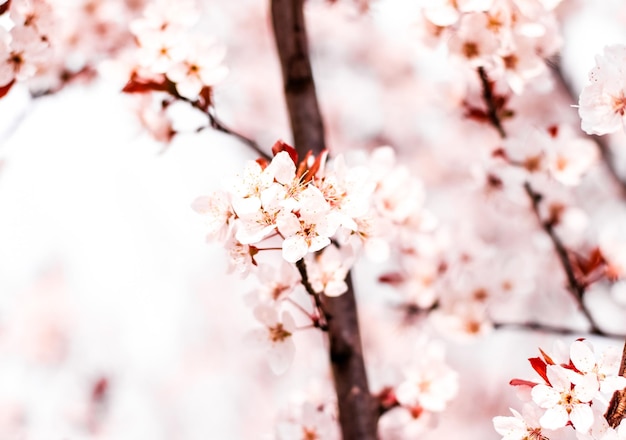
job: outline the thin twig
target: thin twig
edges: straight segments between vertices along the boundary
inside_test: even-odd
[[[215,113],[215,109],[211,104],[206,109],[199,100],[192,100],[182,96],[178,92],[175,87],[171,87],[168,92],[178,99],[186,102],[206,115],[209,120],[210,127],[225,134],[231,135],[249,147],[266,160],[271,160],[271,156],[262,149],[257,142],[238,132],[228,127],[219,119]]]
[[[601,334],[605,334],[597,325],[594,318],[586,307],[583,299],[585,292],[585,286],[577,280],[566,248],[554,228],[554,222],[550,220],[545,221],[541,217],[539,206],[542,199],[542,195],[536,192],[532,187],[529,182],[525,182],[524,188],[531,201],[533,211],[539,223],[551,240],[558,258],[566,276],[570,292],[572,293],[578,304],[580,309],[589,322],[592,333]]]
[[[267,160],[271,160],[271,156],[264,151],[255,141],[239,133],[228,127],[219,119],[217,117],[214,110],[209,109],[206,113],[209,119],[211,127],[216,130],[229,135],[233,136],[243,143],[247,145],[255,151],[259,155]]]
[[[483,95],[483,99],[487,107],[487,114],[491,123],[498,132],[502,138],[506,138],[506,134],[501,122],[495,103],[491,84],[487,74],[483,67],[479,67],[477,70],[481,81]]]
[[[595,329],[583,330],[574,329],[566,327],[554,326],[554,325],[537,322],[531,321],[533,322],[494,322],[492,324],[495,329],[507,329],[505,328],[527,330],[544,332],[563,335],[590,335],[621,339],[626,338],[626,335],[606,332]]]
[[[542,199],[542,195],[536,192],[532,187],[529,182],[525,182],[524,188],[531,201],[533,211],[538,221],[542,228],[550,238],[552,242],[559,260],[566,276],[570,291],[573,295],[580,309],[588,321],[590,326],[590,332],[595,334],[606,335],[606,333],[599,328],[595,320],[585,305],[583,299],[585,291],[585,286],[577,280],[566,248],[554,228],[554,224],[552,220],[544,221],[541,217],[539,206]],[[483,98],[487,107],[490,120],[499,133],[502,138],[506,138],[506,133],[503,128],[497,113],[493,95],[489,79],[484,69],[481,66],[478,71],[482,83],[483,91]]]
[[[307,292],[313,299],[315,307],[317,310],[319,321],[316,325],[318,325],[320,329],[327,331],[328,329],[328,322],[331,318],[325,309],[321,301],[320,296],[313,288],[309,281],[306,266],[304,259],[301,259],[296,262],[296,266],[300,274],[301,278],[301,282]]]

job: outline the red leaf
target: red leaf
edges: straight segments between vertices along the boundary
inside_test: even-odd
[[[540,347],[539,350],[541,353],[546,363],[550,365],[555,365],[555,363],[550,356],[545,353]]]
[[[530,358],[529,360],[533,368],[544,380],[550,386],[550,382],[547,376],[547,364],[542,359],[537,357],[538,358]]]
[[[264,158],[259,158],[255,161],[260,165],[263,170],[269,165],[268,161]]]
[[[533,387],[539,384],[537,383],[521,379],[512,379],[509,383],[510,385],[515,386],[528,386],[532,388]]]
[[[136,72],[132,72],[131,77],[122,90],[124,93],[145,93],[153,91],[167,91],[168,87],[167,80],[164,75],[152,78],[143,78]]]
[[[92,391],[92,402],[99,403],[104,401],[107,395],[109,388],[109,383],[106,377],[102,377],[97,380],[93,386]]]
[[[397,272],[393,272],[385,274],[379,276],[378,280],[382,283],[386,283],[392,285],[397,285],[403,282],[404,282],[404,277],[401,273]]]
[[[327,150],[323,150],[316,158],[313,164],[309,169],[308,171],[307,180],[309,180],[313,179],[315,175],[320,169],[322,165],[325,161],[328,155],[328,154]],[[307,159],[309,157],[310,153],[307,155]]]
[[[293,147],[281,140],[277,140],[272,147],[272,153],[275,157],[279,152],[285,151],[288,153],[292,160],[297,166],[298,162],[298,155],[294,147]]]
[[[0,98],[4,97],[9,91],[14,84],[15,83],[15,79],[12,80],[12,81],[5,85],[0,87]]]
[[[549,134],[554,138],[557,137],[559,129],[558,125],[551,125],[548,129]]]

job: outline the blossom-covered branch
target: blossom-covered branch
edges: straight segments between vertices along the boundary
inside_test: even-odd
[[[570,291],[576,300],[580,309],[585,316],[589,323],[592,333],[604,334],[587,308],[584,303],[585,286],[577,279],[567,250],[561,239],[555,231],[555,219],[550,218],[546,220],[542,219],[539,206],[543,196],[534,190],[529,182],[525,182],[524,188],[531,202],[533,211],[543,229],[550,238],[554,246],[555,251],[562,267],[566,275]]]
[[[347,291],[339,297],[332,298],[324,297],[325,308],[332,317],[328,324],[328,333],[330,344],[330,357],[338,401],[341,430],[344,439],[376,440],[377,436],[377,405],[375,400],[370,394],[362,351],[356,303],[351,277],[349,272],[346,277]],[[302,157],[310,150],[319,155],[325,148],[324,129],[317,99],[310,61],[304,13],[304,0],[272,0],[271,7],[273,29],[283,74],[284,89],[296,150]]]

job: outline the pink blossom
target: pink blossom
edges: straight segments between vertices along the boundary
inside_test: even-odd
[[[575,384],[572,383],[572,375],[563,367],[556,365],[547,365],[547,375],[551,385],[541,384],[534,386],[531,393],[533,401],[546,410],[540,420],[541,426],[547,429],[558,429],[564,427],[570,420],[576,430],[583,432],[589,431],[594,419],[590,404],[597,391],[597,380],[590,376],[583,376],[579,379],[574,377]]]
[[[265,351],[269,365],[273,372],[278,375],[284,373],[289,367],[293,361],[295,353],[295,345],[292,337],[296,328],[295,322],[289,312],[283,311],[279,320],[277,309],[265,304],[258,304],[254,310],[254,316],[260,323],[264,325],[264,328],[251,331],[247,337],[249,341],[254,343]]]
[[[591,83],[582,90],[579,101],[579,114],[581,118],[581,127],[586,133],[602,135],[615,132],[624,126],[625,120],[624,116],[626,111],[626,78],[624,74],[626,70],[626,46],[615,45],[604,48],[604,55],[596,55],[596,65],[589,74],[589,79]]]
[[[517,411],[511,408],[509,410],[513,413],[513,417],[497,416],[493,418],[493,422],[494,428],[498,434],[503,436],[502,440],[543,440],[547,438],[542,435],[542,429],[535,415],[532,407],[525,405],[524,417]]]
[[[185,98],[192,100],[196,99],[203,88],[215,86],[225,78],[228,72],[227,68],[221,64],[226,54],[226,50],[224,46],[220,45],[214,40],[205,38],[201,40],[194,40],[188,43],[187,52],[181,60],[175,63],[166,71],[166,75],[172,82],[176,83],[176,89],[179,94]]]

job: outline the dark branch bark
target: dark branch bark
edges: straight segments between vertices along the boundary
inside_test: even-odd
[[[626,388],[615,392],[609,404],[605,417],[611,427],[616,428],[625,417],[626,415]],[[625,343],[619,371],[620,376],[626,377],[626,343]]]
[[[498,132],[501,138],[505,138],[506,134],[501,121],[496,107],[491,85],[487,73],[483,67],[479,67],[477,70],[481,81],[483,95],[483,99],[487,107],[487,114],[491,123]]]
[[[324,308],[328,315],[328,330],[330,358],[338,401],[339,417],[343,440],[377,440],[378,401],[370,394],[363,357],[354,291],[350,275],[347,276],[348,291],[336,298],[322,297]],[[294,140],[294,144],[299,156],[303,158],[310,149],[316,155],[325,149],[324,130],[316,95],[309,55],[303,8],[304,0],[272,0],[271,5],[272,20],[276,42],[282,68],[285,94]]]
[[[272,0],[271,4],[272,20],[275,37],[282,68],[284,89],[295,146],[301,158],[310,149],[314,154],[318,154],[325,149],[324,128],[318,104],[309,56],[309,52],[304,17],[304,0]]]

